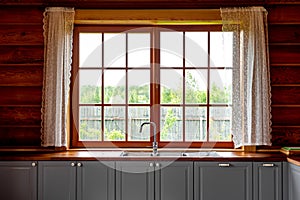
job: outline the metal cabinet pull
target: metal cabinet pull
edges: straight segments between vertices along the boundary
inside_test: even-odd
[[[160,163],[156,163],[155,167],[156,165],[156,167],[160,167]]]
[[[155,165],[152,163],[150,163],[149,166],[152,167]]]
[[[38,165],[34,162],[31,163],[32,167],[36,167]]]
[[[230,167],[230,164],[228,163],[219,163],[219,167]]]
[[[72,162],[71,165],[73,168],[76,164]]]
[[[80,167],[82,166],[82,163],[77,163],[77,166]]]
[[[272,163],[263,163],[262,166],[265,167],[274,167],[274,164]]]

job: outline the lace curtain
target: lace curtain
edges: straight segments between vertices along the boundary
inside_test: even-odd
[[[271,145],[271,93],[270,80],[269,57],[268,52],[267,11],[262,7],[250,7],[248,8],[221,8],[221,12],[223,27],[223,31],[233,31],[234,35],[233,54],[233,91],[232,126],[233,140],[236,148],[238,147],[252,145]]]
[[[70,81],[71,60],[72,52],[72,41],[73,33],[74,13],[75,13],[73,8],[67,8],[57,7],[55,8],[46,8],[44,15],[44,63],[42,105],[42,134],[41,138],[42,142],[42,146],[50,146],[61,147],[67,145],[67,123],[68,105]]]

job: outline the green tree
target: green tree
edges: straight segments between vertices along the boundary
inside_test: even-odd
[[[163,130],[162,128],[160,135],[161,133],[161,139],[164,140],[170,139],[172,138],[168,138],[169,132],[170,134],[170,130],[174,125],[175,123],[178,119],[174,114],[172,109],[168,109],[167,113],[165,117],[165,121],[163,126]]]
[[[101,88],[98,86],[85,85],[80,87],[80,99],[81,103],[99,103],[101,100]]]
[[[109,131],[104,131],[106,132],[106,136],[107,140],[112,141],[120,141],[125,139],[125,135],[119,130],[116,130],[114,129],[110,131],[108,132]]]
[[[88,125],[87,121],[81,121],[80,125],[79,136],[80,134],[80,139],[83,140],[100,140],[101,132],[100,130],[93,128],[89,126]]]

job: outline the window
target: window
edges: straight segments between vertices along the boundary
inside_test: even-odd
[[[74,35],[74,45],[72,79],[73,84],[72,97],[72,147],[146,147],[152,145],[152,137],[150,127],[146,126],[140,134],[139,130],[141,123],[147,121],[152,121],[156,123],[158,132],[157,134],[160,147],[199,147],[203,146],[212,147],[234,147],[231,138],[232,72],[232,32],[222,32],[220,25],[166,26],[151,26],[147,27],[135,26],[84,26],[76,25]]]

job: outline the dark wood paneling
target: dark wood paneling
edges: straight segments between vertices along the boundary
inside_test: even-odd
[[[296,64],[294,63],[300,64],[300,45],[270,45],[269,50],[270,48],[270,60],[271,64]]]
[[[22,25],[18,26],[12,25],[3,25],[1,26],[0,27],[0,45],[43,45],[44,41],[43,34],[43,29],[41,25]]]
[[[0,146],[40,146],[41,141],[40,137],[41,137],[40,127],[26,127],[28,128],[20,127],[0,127]]]
[[[32,23],[43,24],[43,16],[44,8],[32,7],[28,7],[24,8],[20,7],[0,7],[0,24],[10,24],[8,23],[16,24],[14,23],[23,24],[28,24]],[[0,0],[0,6],[1,4],[2,0],[1,2]]]
[[[0,87],[0,92],[1,96],[0,101],[0,106],[9,105],[41,105],[42,99],[42,87]]]
[[[42,86],[43,78],[43,66],[41,65],[19,65],[21,66],[15,65],[0,65],[0,86]]]
[[[272,130],[272,145],[275,146],[299,146],[300,142],[300,126],[298,127],[273,127]]]
[[[298,25],[270,25],[269,28],[269,42],[272,43],[300,43],[300,24]]]
[[[300,105],[300,85],[298,86],[291,87],[289,86],[284,86],[272,87],[272,104],[281,105]]]
[[[0,102],[0,146],[34,146],[39,147],[40,143],[41,115],[43,70],[44,50],[43,25],[43,17],[44,7],[34,7],[30,6],[26,7],[0,6],[0,91],[1,95]],[[21,5],[27,1],[0,1],[0,4],[16,4]],[[38,0],[29,0],[33,5],[42,1]]]
[[[42,64],[43,62],[44,52],[44,48],[41,44],[41,46],[0,46],[0,64],[22,64],[26,63],[31,64]]]
[[[40,126],[41,124],[41,107],[0,107],[0,126],[32,126],[32,125],[36,126]]]
[[[280,85],[281,84],[300,84],[300,65],[298,66],[291,66],[293,67],[287,66],[271,66],[271,83],[274,84]]]
[[[298,0],[266,0],[266,3],[271,4],[280,4],[278,5],[285,4],[291,4],[296,5],[300,3],[300,1]]]
[[[298,126],[300,121],[300,107],[272,107],[272,112],[271,110],[272,116],[272,125],[275,126]]]
[[[242,5],[246,6],[253,5],[264,5],[265,0],[208,0],[172,0],[174,1],[166,0],[106,0],[101,0],[103,1],[95,0],[35,0],[21,0],[15,1],[3,0],[0,1],[0,5],[5,6],[30,6],[37,5],[41,6],[41,5],[49,7],[60,6],[66,6],[80,8],[92,8],[105,9],[112,8],[116,9],[125,8],[159,8],[157,9],[164,8],[189,8],[193,9],[200,8],[218,8],[221,6],[237,6]]]
[[[268,11],[268,22],[271,24],[280,24],[284,23],[293,24],[293,23],[300,24],[300,14],[299,16],[300,5],[277,5],[279,6],[274,6],[267,9]]]

